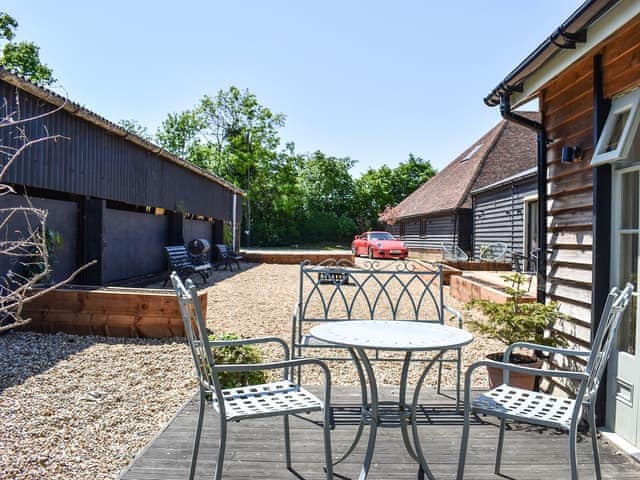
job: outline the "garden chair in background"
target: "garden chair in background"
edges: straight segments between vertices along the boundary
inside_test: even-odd
[[[578,426],[584,410],[587,414],[592,441],[596,478],[600,480],[601,476],[595,417],[595,407],[598,388],[617,337],[617,331],[624,313],[633,295],[633,285],[627,284],[623,291],[613,288],[609,294],[592,345],[591,351],[579,351],[563,349],[528,343],[515,343],[508,347],[504,357],[504,363],[487,360],[477,362],[470,366],[465,377],[464,423],[457,476],[458,480],[463,480],[470,425],[470,414],[477,414],[494,416],[500,419],[498,443],[495,467],[495,473],[500,474],[501,459],[504,440],[505,424],[506,420],[559,429],[569,433],[569,449],[572,480],[577,480],[577,464],[576,447]],[[507,363],[514,348],[527,348],[570,357],[582,357],[588,359],[584,371],[548,370],[539,370]],[[509,386],[509,372],[518,372],[577,381],[578,389],[575,399],[554,396]],[[493,366],[503,370],[503,384],[471,400],[472,374],[478,367]]]
[[[165,254],[168,266],[168,272],[163,287],[167,285],[171,272],[176,272],[181,279],[185,280],[195,274],[199,274],[205,284],[212,270],[212,266],[209,262],[205,261],[198,264],[194,263],[187,249],[184,245],[176,245],[174,246],[168,246],[164,247]]]
[[[238,270],[240,270],[240,261],[244,257],[238,253],[234,251],[230,248],[223,244],[216,244],[216,248],[218,253],[218,260],[217,267],[224,264],[225,270],[228,268],[233,272],[232,263],[234,263],[237,265]]]
[[[530,291],[533,278],[537,277],[538,269],[538,255],[537,251],[532,251],[529,256],[523,255],[516,252],[512,252],[512,265],[515,271],[524,274],[528,279],[528,285],[527,292]]]
[[[218,414],[220,422],[220,441],[216,465],[215,480],[220,480],[222,476],[227,434],[227,423],[249,419],[282,416],[284,420],[285,461],[287,469],[292,470],[290,442],[289,415],[314,412],[323,412],[324,452],[327,479],[333,479],[330,437],[330,374],[326,365],[319,360],[310,358],[289,360],[289,349],[286,342],[276,337],[219,341],[210,341],[195,285],[189,279],[184,285],[177,273],[173,271],[171,279],[177,295],[188,341],[196,369],[200,392],[199,411],[189,476],[191,480],[195,475],[206,402]],[[215,363],[213,349],[258,343],[278,343],[283,347],[284,360],[279,362],[254,364],[219,365]],[[219,379],[219,372],[239,372],[283,369],[282,379],[269,383],[235,388],[222,388]],[[298,368],[315,364],[324,374],[324,387],[322,400],[292,381],[291,372],[294,367]]]
[[[469,261],[469,256],[461,248],[454,244],[449,243],[441,242],[441,246],[442,256],[443,260],[448,261],[455,261],[453,262],[462,261]]]
[[[502,242],[490,243],[492,244],[482,245],[480,248],[480,253],[479,258],[481,261],[496,262],[503,262],[511,259],[511,251],[507,245]]]

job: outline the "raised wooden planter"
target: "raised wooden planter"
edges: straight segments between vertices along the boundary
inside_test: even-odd
[[[499,262],[477,261],[443,261],[443,263],[452,267],[460,270],[491,271],[509,271],[513,268],[510,262]]]
[[[493,301],[497,303],[505,303],[509,297],[498,285],[492,286],[478,280],[463,276],[457,275],[452,277],[451,276],[450,293],[452,297],[464,303],[474,300],[486,300]],[[519,299],[523,303],[536,302],[534,296],[524,295]]]
[[[293,250],[279,251],[262,250],[258,251],[241,251],[245,261],[253,263],[284,264],[299,264],[308,259],[313,265],[318,264],[326,260],[330,259],[354,261],[354,257],[350,252],[334,251],[329,251],[325,252],[319,251],[297,251]]]
[[[78,288],[60,288],[26,304],[23,313],[24,318],[31,318],[31,322],[24,329],[46,333],[62,332],[83,335],[99,335],[115,337],[139,337],[156,338],[176,336],[184,336],[184,329],[176,295],[170,290],[111,287]],[[208,298],[206,291],[201,291],[198,296],[205,312]]]

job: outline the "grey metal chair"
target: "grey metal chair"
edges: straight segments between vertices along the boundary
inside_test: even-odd
[[[624,313],[631,300],[633,289],[632,284],[627,284],[623,291],[613,288],[610,292],[601,317],[600,323],[593,341],[591,351],[579,351],[555,348],[529,343],[516,343],[509,346],[504,357],[504,363],[487,360],[477,362],[470,366],[465,375],[465,400],[464,423],[457,476],[458,480],[463,480],[470,425],[470,413],[494,416],[500,419],[500,426],[494,473],[499,474],[504,440],[505,423],[507,420],[560,429],[569,433],[569,448],[572,480],[578,479],[576,447],[578,425],[582,417],[583,412],[587,414],[592,441],[596,478],[600,479],[601,475],[594,408],[599,385],[617,337],[617,331]],[[539,370],[507,363],[513,350],[518,347],[529,348],[571,357],[581,357],[588,358],[584,371],[550,370]],[[509,374],[513,371],[577,381],[578,389],[575,399],[554,396],[509,386]],[[470,401],[472,372],[482,366],[494,366],[503,370],[503,384]]]
[[[478,258],[482,261],[491,262],[503,262],[507,260],[507,258],[511,256],[511,251],[506,243],[501,242],[497,242],[486,245],[483,245],[480,250],[480,254]]]
[[[443,260],[448,261],[469,261],[469,255],[457,245],[449,243],[442,242],[440,247],[442,254]]]
[[[175,271],[171,275],[171,280],[176,291],[188,341],[196,368],[200,391],[199,412],[189,475],[190,480],[194,479],[196,468],[205,409],[207,402],[220,417],[220,442],[216,465],[215,480],[220,480],[222,476],[227,434],[227,423],[249,419],[279,416],[284,416],[285,461],[287,469],[292,470],[290,440],[289,415],[316,412],[323,412],[324,451],[327,479],[333,479],[331,453],[330,430],[330,373],[326,365],[319,360],[311,358],[289,360],[289,349],[286,342],[276,337],[271,337],[225,341],[210,341],[196,289],[192,281],[188,279],[184,285]],[[285,361],[255,364],[217,365],[214,360],[213,348],[263,343],[279,343],[283,347]],[[283,369],[282,379],[268,383],[236,388],[222,388],[219,379],[219,372],[238,372]],[[306,365],[314,365],[320,368],[324,375],[323,401],[291,380],[290,373],[295,368]]]

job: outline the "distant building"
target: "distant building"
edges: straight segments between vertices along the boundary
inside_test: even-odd
[[[126,279],[162,272],[166,267],[162,246],[173,244],[183,244],[194,238],[205,238],[214,243],[222,243],[225,222],[238,234],[243,192],[219,177],[204,171],[112,123],[87,109],[0,67],[0,117],[11,115],[38,119],[18,126],[9,125],[0,128],[0,143],[5,149],[21,145],[18,127],[25,128],[28,138],[35,139],[50,135],[61,135],[67,139],[42,142],[29,148],[9,169],[2,181],[10,185],[21,195],[7,195],[0,197],[0,208],[24,204],[23,194],[28,194],[34,206],[48,210],[47,226],[62,234],[63,244],[56,253],[56,262],[53,266],[55,276],[60,279],[90,260],[97,259],[99,264],[87,270],[76,282],[101,285]],[[7,259],[0,259],[0,277],[12,266]],[[58,108],[55,113],[45,115]]]
[[[504,241],[503,232],[512,231],[516,223],[521,227],[522,217],[511,214],[517,210],[524,211],[524,204],[515,205],[509,204],[509,215],[502,199],[494,205],[503,211],[496,216],[497,221],[494,225],[480,220],[474,221],[472,191],[482,192],[486,188],[535,167],[536,163],[536,138],[534,133],[523,127],[502,121],[475,142],[437,174],[396,206],[396,222],[386,229],[405,241],[409,247],[412,255],[440,259],[441,244],[455,245],[471,255],[479,246],[474,245],[474,226],[478,228],[477,234],[489,241]],[[524,248],[522,242],[514,242],[513,235],[509,244],[521,252]],[[527,117],[538,118],[538,113],[526,112]],[[483,211],[494,208],[493,204],[482,205]]]

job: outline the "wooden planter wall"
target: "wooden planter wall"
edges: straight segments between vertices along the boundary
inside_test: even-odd
[[[46,333],[62,332],[83,335],[100,335],[114,337],[138,337],[157,338],[177,336],[184,336],[184,328],[176,296],[171,290],[108,288],[90,289],[61,289],[55,290],[25,305],[23,316],[32,320],[24,329]],[[204,312],[206,311],[207,294],[205,290],[198,295]]]

